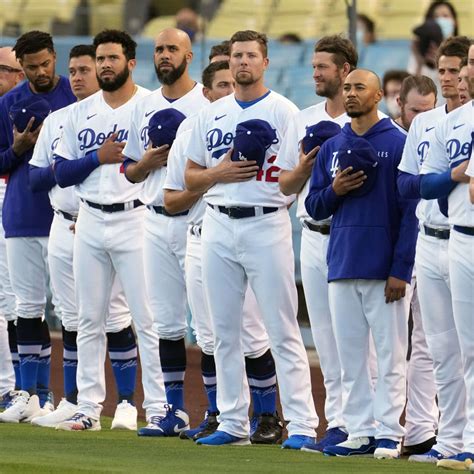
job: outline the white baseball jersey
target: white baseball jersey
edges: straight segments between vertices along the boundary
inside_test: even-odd
[[[63,108],[51,113],[44,121],[31,159],[30,164],[37,167],[44,168],[49,167],[53,162],[53,158],[54,152],[59,142],[63,127],[69,112],[76,104],[71,104],[70,106]],[[50,202],[54,209],[63,211],[74,215],[78,213],[79,203],[74,187],[62,188],[56,185],[49,191]]]
[[[419,175],[423,163],[426,158],[431,143],[434,139],[435,127],[443,121],[447,114],[446,107],[444,105],[420,114],[415,117],[410,127],[401,160],[398,167],[399,170],[413,175]],[[448,227],[448,220],[441,212],[437,200],[427,200],[421,199],[417,207],[416,212],[417,217],[421,223],[438,228]]]
[[[178,110],[186,116],[193,115],[210,102],[203,95],[203,88],[202,84],[196,83],[195,87],[182,97],[171,102],[163,96],[162,88],[159,88],[144,99],[137,102],[132,113],[131,126],[128,141],[123,153],[126,157],[136,161],[140,161],[149,144],[148,129],[148,124],[150,119],[157,111],[169,108],[174,108]],[[166,167],[162,167],[151,172],[143,184],[141,199],[146,205],[163,206],[163,186],[166,175]]]
[[[191,137],[192,129],[197,120],[197,114],[183,121],[181,125],[176,138],[170,150],[168,158],[166,178],[162,189],[182,191],[186,189],[184,177],[187,160],[186,152]],[[188,225],[201,225],[202,223],[206,205],[203,199],[199,199],[192,207],[189,211],[187,218]]]
[[[300,143],[306,133],[306,127],[314,125],[322,121],[333,121],[342,127],[351,120],[345,113],[333,119],[326,111],[326,100],[299,112],[294,119],[289,123],[288,131],[282,144],[281,149],[275,164],[283,170],[291,171],[298,165],[299,161]],[[314,221],[308,214],[305,207],[305,200],[309,191],[309,178],[297,198],[297,210],[296,215],[299,219]],[[330,223],[330,218],[320,222],[323,223]]]
[[[83,158],[89,153],[100,148],[107,138],[114,133],[118,134],[116,141],[123,142],[128,140],[131,113],[134,106],[141,98],[149,95],[150,91],[140,86],[136,86],[136,91],[131,99],[119,107],[114,109],[105,102],[102,90],[76,104],[70,110],[65,122],[62,135],[56,150],[56,154],[63,158],[72,160]],[[111,204],[131,201],[139,197],[142,185],[130,183],[123,175],[123,164],[106,164],[98,167],[81,183],[76,186],[77,194],[80,198],[100,204]]]
[[[474,116],[474,101],[471,101],[449,113],[441,123],[435,129],[434,138],[422,167],[421,174],[436,173],[442,173],[458,165],[463,161],[470,158],[472,150],[472,139]],[[458,183],[448,197],[449,213],[449,224],[454,225],[474,227],[474,207],[469,200],[469,183]]]
[[[281,95],[273,91],[269,92],[249,107],[244,108],[237,102],[234,93],[218,100],[202,110],[197,119],[197,123],[192,132],[190,142],[187,151],[187,157],[199,165],[209,168],[217,166],[225,154],[232,146],[237,124],[252,119],[266,120],[276,133],[276,138],[267,150],[263,166],[255,178],[249,181],[236,183],[218,183],[207,191],[204,196],[205,201],[211,205],[236,206],[250,207],[255,206],[282,207],[290,203],[292,199],[283,195],[280,191],[278,181],[280,169],[275,163],[284,136],[298,109],[293,103]]]

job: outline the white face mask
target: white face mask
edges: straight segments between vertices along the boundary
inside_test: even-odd
[[[399,117],[401,113],[401,111],[396,98],[387,98],[386,100],[385,98],[386,107],[389,114],[393,119],[395,119]]]
[[[450,18],[446,17],[439,17],[434,20],[437,22],[441,29],[443,36],[445,39],[453,35],[455,27],[454,21]]]

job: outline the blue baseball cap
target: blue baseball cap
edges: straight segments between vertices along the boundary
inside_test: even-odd
[[[175,140],[177,131],[181,123],[186,117],[183,113],[173,108],[167,108],[159,111],[152,115],[149,121],[148,135],[154,148],[167,144],[171,146]]]
[[[321,121],[316,124],[306,127],[306,133],[302,140],[303,147],[303,151],[306,155],[313,149],[317,146],[321,146],[326,140],[340,133],[342,128],[334,122],[330,121]]]
[[[31,118],[34,117],[35,119],[32,126],[31,131],[35,130],[40,126],[51,111],[51,106],[47,101],[38,95],[34,94],[11,105],[9,112],[12,121],[18,131],[23,132],[26,128]]]
[[[348,195],[356,197],[363,196],[370,192],[374,185],[377,177],[378,161],[377,153],[373,146],[366,139],[359,137],[355,137],[345,141],[339,149],[337,157],[339,162],[339,167],[343,170],[350,166],[353,167],[352,173],[363,171],[367,178],[362,186],[349,192]]]
[[[265,159],[265,155],[268,148],[273,144],[278,142],[275,129],[273,129],[269,123],[260,119],[251,119],[237,124],[235,136],[233,143],[233,152],[231,158],[233,161],[252,160],[256,161],[258,166],[262,169]]]

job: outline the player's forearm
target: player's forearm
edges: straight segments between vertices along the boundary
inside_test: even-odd
[[[400,195],[405,198],[416,199],[421,199],[420,190],[421,175],[413,175],[409,173],[403,172],[400,171],[397,178],[397,185]]]
[[[453,190],[457,183],[451,179],[451,170],[448,170],[440,174],[433,173],[422,175],[420,186],[420,193],[422,198],[429,200],[447,197],[452,190]]]
[[[286,170],[282,170],[279,179],[279,183],[280,189],[283,194],[287,196],[299,193],[303,188],[306,182],[309,178],[310,174],[298,166],[294,170],[290,171]]]
[[[50,191],[57,183],[56,178],[54,173],[52,165],[45,167],[39,167],[32,165],[30,165],[28,173],[29,173],[29,181],[30,187],[33,192]]]
[[[75,160],[67,160],[57,155],[53,158],[55,159],[54,171],[58,185],[62,188],[64,188],[78,184],[84,181],[96,168],[100,166],[97,156],[93,151],[85,157]]]
[[[187,190],[172,190],[164,189],[164,204],[167,212],[171,214],[175,214],[187,211],[202,197],[202,193],[198,193]]]
[[[4,151],[0,152],[0,174],[8,174],[20,165],[23,161],[24,156],[17,157],[13,151],[11,147]]]
[[[321,190],[312,190],[311,188],[305,201],[305,206],[308,213],[314,220],[323,220],[328,218],[333,215],[338,208],[344,197],[335,194],[332,184]]]
[[[185,181],[186,187],[190,192],[203,194],[204,193],[218,182],[216,176],[215,168],[199,168],[201,169],[187,167],[185,174]]]
[[[128,180],[133,183],[139,183],[144,181],[147,177],[150,171],[144,166],[142,161],[134,162],[133,160],[127,159],[124,163],[125,175]]]
[[[469,187],[470,199],[472,204],[474,204],[474,179],[472,176],[470,179]]]

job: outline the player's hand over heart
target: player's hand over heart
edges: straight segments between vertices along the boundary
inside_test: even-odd
[[[144,154],[140,163],[143,168],[146,172],[161,168],[167,165],[167,161],[170,148],[169,145],[166,144],[156,148],[151,147],[150,145]]]
[[[318,152],[319,152],[320,146],[317,146],[311,150],[306,155],[303,150],[303,143],[301,142],[300,146],[299,161],[299,165],[302,171],[309,177],[311,174],[314,163]]]
[[[451,179],[456,182],[465,183],[469,183],[470,179],[471,178],[467,175],[465,173],[469,164],[469,160],[465,160],[460,164],[451,169]]]
[[[385,303],[391,303],[399,300],[405,296],[406,286],[406,282],[395,277],[389,276],[386,282],[385,289]]]
[[[16,156],[20,156],[33,147],[36,143],[39,133],[41,129],[41,125],[33,131],[31,131],[35,118],[33,116],[29,121],[26,127],[23,132],[19,132],[14,126],[13,129],[13,140],[12,149]]]
[[[115,133],[108,137],[102,145],[97,151],[97,153],[100,164],[112,164],[121,163],[126,159],[122,153],[122,152],[126,144],[125,142],[117,142],[115,141],[119,134]]]
[[[259,168],[255,160],[243,161],[231,161],[232,149],[230,149],[224,156],[220,163],[216,167],[212,168],[216,182],[228,183],[249,181],[257,175]]]
[[[338,196],[342,196],[359,187],[362,186],[366,178],[366,176],[363,171],[352,173],[353,169],[351,166],[343,170],[338,169],[337,173],[332,185],[334,191]]]

